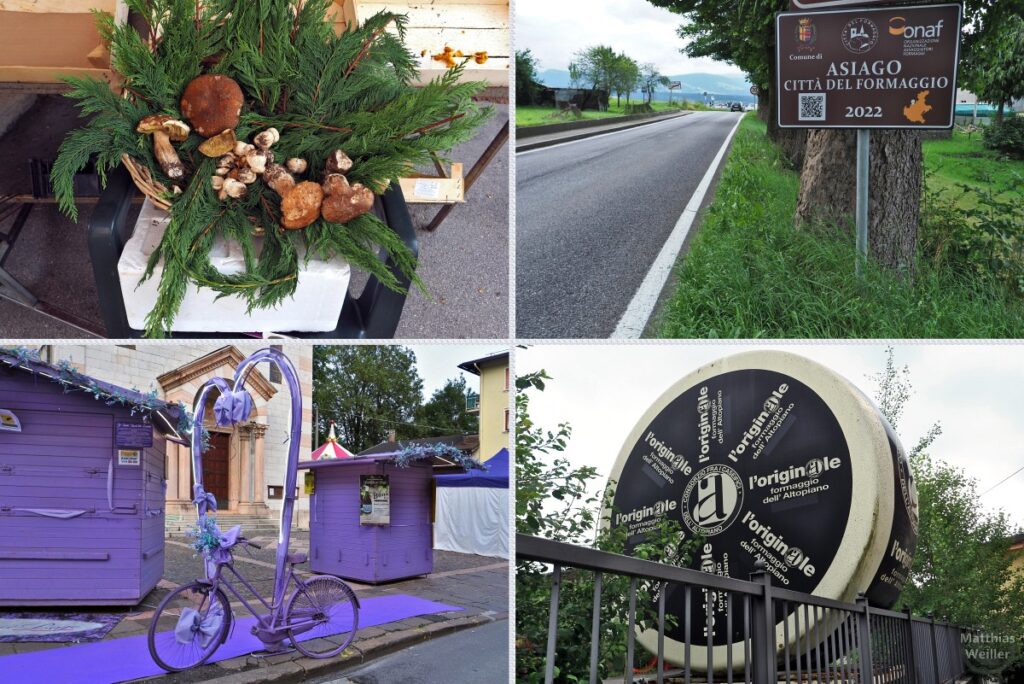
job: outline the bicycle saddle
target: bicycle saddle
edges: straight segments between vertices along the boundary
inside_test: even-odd
[[[297,552],[295,553],[289,553],[286,558],[287,558],[287,562],[293,565],[296,564],[301,564],[307,562],[308,558],[308,553]]]

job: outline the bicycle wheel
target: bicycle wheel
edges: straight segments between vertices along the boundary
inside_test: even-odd
[[[167,595],[155,611],[148,632],[148,643],[151,656],[160,667],[169,672],[177,672],[203,664],[225,640],[229,631],[232,618],[229,602],[220,588],[211,597],[211,587],[207,584],[196,582],[180,587]],[[191,625],[181,619],[184,611],[193,610]],[[205,632],[200,626],[205,624]]]
[[[341,580],[333,576],[319,575],[302,582],[290,598],[285,613],[286,624],[307,623],[288,628],[288,635],[297,650],[308,657],[317,658],[329,658],[341,652],[351,643],[358,628],[358,601],[353,591]]]

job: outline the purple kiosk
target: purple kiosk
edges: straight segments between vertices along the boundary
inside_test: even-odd
[[[313,571],[369,583],[379,583],[428,574],[433,570],[432,514],[434,474],[480,469],[480,464],[456,450],[410,444],[392,452],[346,458],[325,458],[300,463],[298,468],[310,470],[305,482],[310,495],[310,566]]]
[[[76,372],[69,364],[48,365],[24,350],[0,350],[0,606],[136,605],[156,586],[164,569],[164,476],[166,439],[186,443],[185,410],[136,391],[124,389]]]

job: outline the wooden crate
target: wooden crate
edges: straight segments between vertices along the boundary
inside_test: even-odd
[[[426,82],[444,73],[445,67],[441,62],[434,61],[431,56],[442,52],[446,46],[472,56],[475,52],[486,51],[489,59],[483,64],[476,64],[471,58],[467,65],[463,81],[486,81],[490,86],[508,87],[511,56],[509,25],[509,0],[336,0],[334,5],[336,24],[340,32],[350,23],[362,21],[376,13],[385,10],[407,14],[409,18],[406,42],[409,49],[416,55],[426,54],[421,59],[421,82]]]
[[[103,79],[113,83],[115,79],[110,69],[110,54],[99,35],[89,9],[97,9],[110,13],[119,22],[127,21],[128,10],[123,0],[0,0],[0,83],[39,84],[58,84],[60,75],[85,76]]]

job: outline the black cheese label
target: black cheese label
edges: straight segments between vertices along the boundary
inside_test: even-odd
[[[698,570],[747,580],[757,559],[763,559],[775,585],[811,593],[836,557],[853,501],[850,449],[836,416],[820,396],[796,378],[770,370],[750,369],[721,373],[682,391],[643,428],[623,464],[615,489],[610,524],[628,531],[627,553],[648,539],[649,532],[663,519],[679,522],[683,540],[700,539],[690,566]],[[742,639],[742,614],[737,606],[733,613],[733,634],[726,634],[726,597],[693,591],[690,643],[708,643],[706,600],[712,601],[711,636],[714,644],[722,645]],[[666,634],[669,638],[685,642],[684,591],[681,586],[669,586],[665,595],[667,612],[681,617]]]

